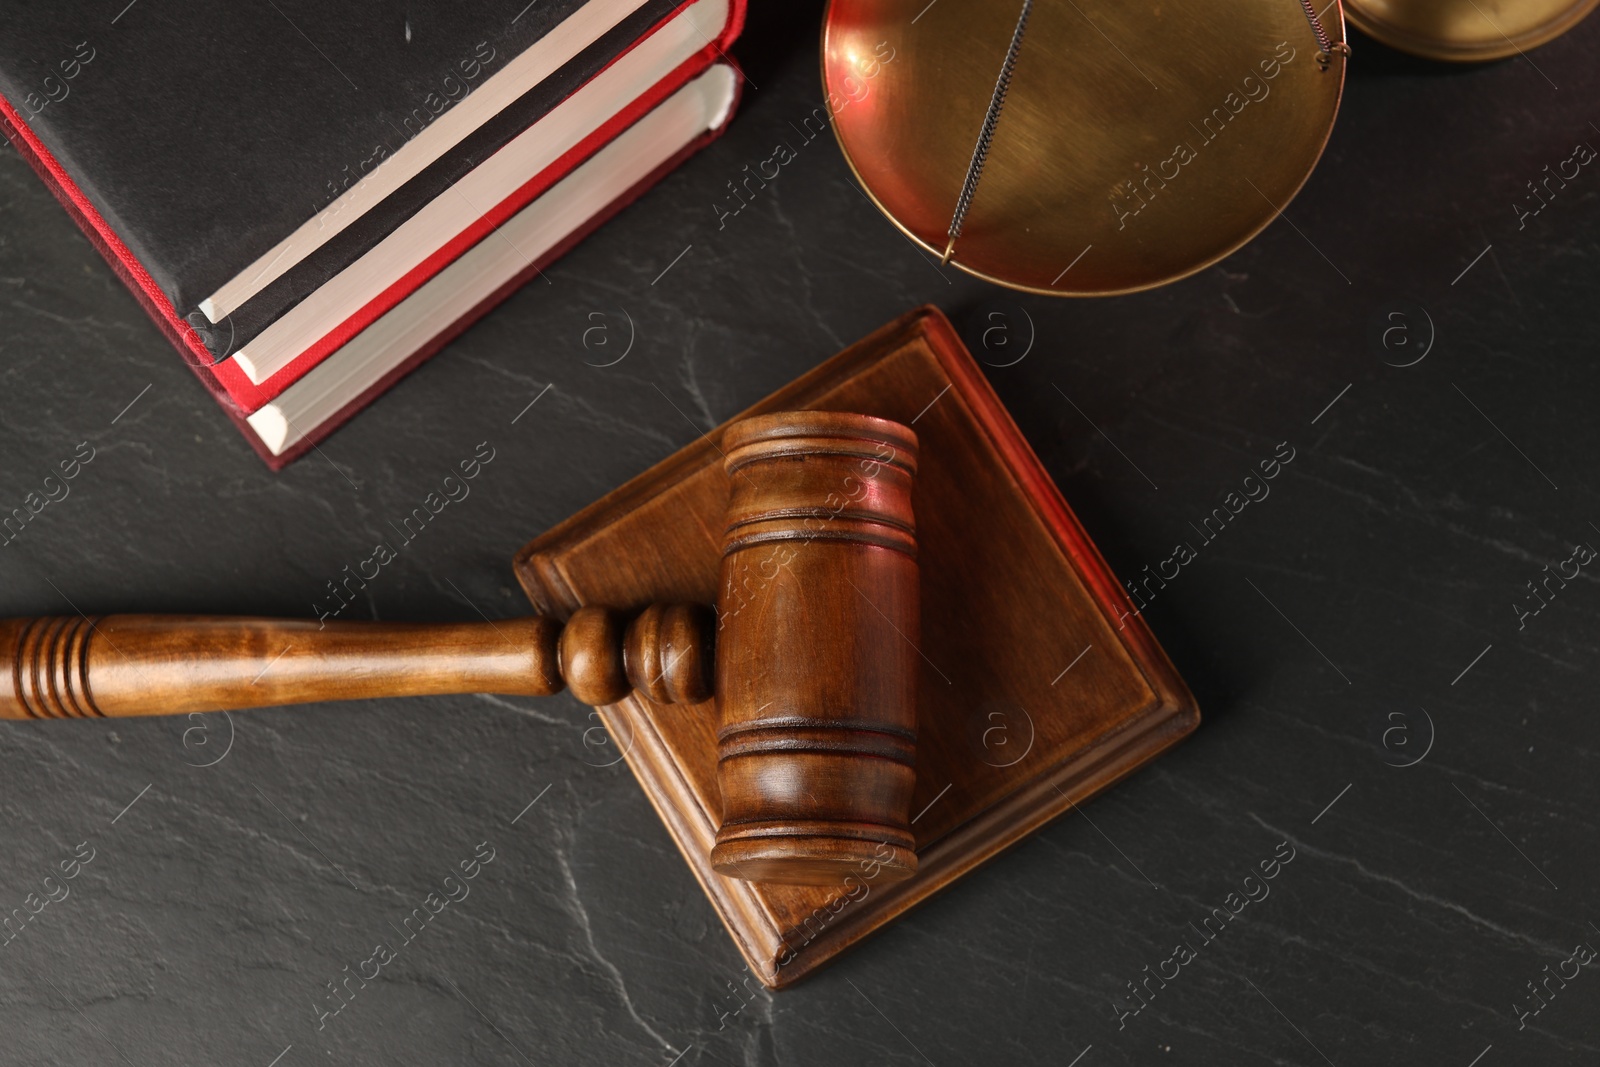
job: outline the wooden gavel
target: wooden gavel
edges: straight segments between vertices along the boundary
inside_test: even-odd
[[[0,654],[10,658],[13,687],[0,695],[0,718],[33,719],[162,715],[359,698],[479,692],[543,697],[567,687],[581,702],[608,706],[635,692],[661,704],[695,704],[715,696],[722,819],[711,858],[718,873],[754,881],[823,885],[908,878],[917,868],[909,811],[914,783],[919,596],[912,494],[918,443],[909,427],[865,415],[808,411],[756,416],[731,425],[721,439],[730,484],[717,607],[659,603],[631,613],[586,605],[562,624],[549,616],[455,624],[328,622],[204,616],[116,615],[0,620]]]

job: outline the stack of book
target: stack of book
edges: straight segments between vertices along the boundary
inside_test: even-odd
[[[404,5],[387,0],[360,8],[301,0],[236,5],[194,0],[135,1],[110,18],[100,3],[29,5],[10,14],[0,41],[0,125],[268,463],[277,469],[297,457],[720,132],[736,106],[741,77],[724,53],[742,25],[744,0],[466,0]]]

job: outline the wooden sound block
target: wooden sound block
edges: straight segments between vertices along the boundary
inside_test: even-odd
[[[916,789],[912,809],[919,864],[914,878],[876,883],[866,861],[860,878],[840,887],[774,885],[731,879],[713,872],[708,859],[719,823],[714,706],[659,706],[635,694],[602,710],[601,716],[754,973],[772,989],[791,984],[852,944],[1173,745],[1199,725],[1199,712],[1191,696],[942,313],[932,307],[917,310],[868,337],[739,416],[803,408],[857,412],[910,423],[920,439],[920,469],[914,493],[922,590]],[[538,611],[565,617],[582,605],[639,606],[662,600],[715,603],[728,486],[719,445],[726,423],[524,547],[515,561],[516,574]]]

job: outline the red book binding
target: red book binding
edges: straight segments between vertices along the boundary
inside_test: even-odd
[[[464,313],[427,343],[340,410],[337,414],[321,423],[303,440],[274,457],[244,420],[245,413],[229,402],[220,383],[213,390],[245,437],[269,467],[277,471],[305,454],[391,386],[466,330],[497,305],[638,198],[669,173],[722,134],[737,109],[737,94],[722,124],[700,136],[651,172],[542,256]]]

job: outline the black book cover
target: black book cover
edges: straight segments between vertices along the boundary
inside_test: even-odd
[[[508,62],[586,4],[586,0],[375,2],[353,5],[297,0],[221,4],[196,0],[135,0],[127,5],[71,0],[44,5],[11,5],[0,33],[0,94],[6,98],[167,296],[179,316],[203,325],[198,304],[334,201],[382,147],[395,151]],[[383,238],[398,225],[570,94],[685,1],[642,0],[635,11],[561,68],[235,312],[224,328],[199,332],[217,359],[224,357]]]

